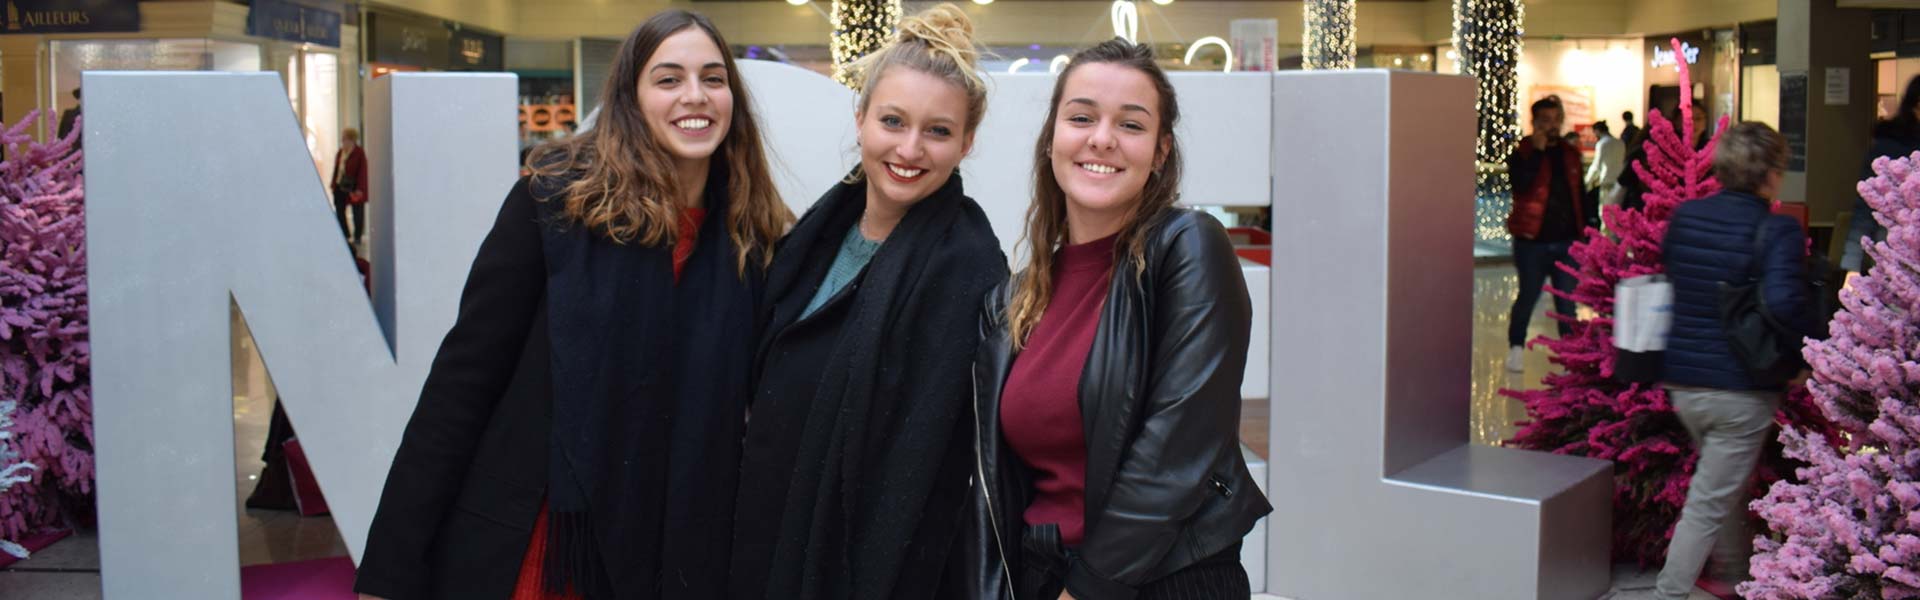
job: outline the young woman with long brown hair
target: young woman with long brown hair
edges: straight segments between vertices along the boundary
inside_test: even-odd
[[[439,350],[392,466],[359,568],[356,590],[366,599],[718,598],[724,593],[734,494],[753,349],[755,306],[775,241],[792,220],[772,183],[749,97],[723,37],[704,16],[672,9],[648,19],[628,36],[608,77],[596,126],[532,154],[532,175],[513,186],[471,269],[456,321]]]
[[[768,277],[765,313],[735,526],[732,590],[734,599],[931,599],[963,579],[947,568],[963,521],[968,477],[967,384],[977,331],[978,298],[1007,275],[1006,261],[982,208],[964,193],[958,169],[985,114],[986,89],[978,74],[971,22],[957,8],[944,3],[902,20],[894,40],[856,66],[863,82],[856,110],[860,168],[824,195],[783,242]]]
[[[1240,387],[1249,343],[1251,307],[1240,266],[1223,226],[1203,213],[1174,207],[1181,179],[1181,154],[1174,132],[1180,112],[1173,88],[1148,47],[1116,39],[1077,53],[1058,79],[1034,154],[1035,198],[1027,214],[1028,268],[986,297],[975,376],[978,529],[971,537],[976,597],[1119,599],[1243,599],[1249,596],[1248,576],[1240,564],[1240,539],[1271,509],[1250,475],[1239,446]]]

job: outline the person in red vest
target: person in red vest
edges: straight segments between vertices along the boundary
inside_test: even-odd
[[[368,196],[367,168],[365,154],[359,143],[359,135],[356,129],[347,128],[342,131],[340,149],[335,158],[331,187],[335,210],[343,235],[347,237],[350,245],[356,246],[364,239],[366,229],[365,206]],[[352,213],[352,227],[350,231],[347,215],[350,208]]]
[[[1507,161],[1514,199],[1506,227],[1513,239],[1513,258],[1519,280],[1519,294],[1511,309],[1508,337],[1510,351],[1504,367],[1512,373],[1523,370],[1525,340],[1529,322],[1549,275],[1555,288],[1569,293],[1577,283],[1574,275],[1559,266],[1576,267],[1568,252],[1573,241],[1578,239],[1597,211],[1585,201],[1580,149],[1563,141],[1560,132],[1566,115],[1558,96],[1548,96],[1531,105],[1533,133],[1520,141]],[[1576,314],[1573,301],[1555,296],[1555,310],[1564,316]],[[1568,324],[1558,324],[1562,336],[1569,332]]]

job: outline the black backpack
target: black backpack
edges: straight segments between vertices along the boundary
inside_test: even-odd
[[[1805,365],[1800,353],[1801,341],[1806,334],[1776,320],[1767,306],[1762,288],[1760,267],[1766,250],[1766,217],[1755,228],[1754,245],[1747,281],[1739,285],[1722,282],[1718,284],[1718,311],[1722,328],[1736,357],[1757,385],[1777,385],[1789,381]],[[1812,314],[1823,317],[1831,315],[1827,274],[1832,270],[1825,257],[1808,256],[1803,272],[1803,285],[1808,286]]]

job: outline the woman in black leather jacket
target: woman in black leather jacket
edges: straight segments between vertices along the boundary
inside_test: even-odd
[[[1251,310],[1243,276],[1223,226],[1205,214],[1173,207],[1182,165],[1174,130],[1179,112],[1172,88],[1148,47],[1116,39],[1080,52],[1058,79],[1035,155],[1035,195],[1027,220],[1029,267],[989,295],[982,317],[982,338],[974,369],[978,468],[974,534],[964,557],[973,562],[974,597],[1037,599],[1248,598],[1250,585],[1240,562],[1240,541],[1271,508],[1255,484],[1239,449],[1240,385],[1247,355]]]

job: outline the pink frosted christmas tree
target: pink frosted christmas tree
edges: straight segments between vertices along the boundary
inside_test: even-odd
[[[1849,447],[1835,449],[1814,432],[1787,428],[1780,436],[1789,454],[1808,463],[1796,473],[1804,483],[1778,482],[1754,505],[1773,533],[1757,540],[1758,553],[1751,562],[1754,580],[1738,587],[1743,597],[1766,600],[1837,598],[1920,599],[1920,470],[1920,313],[1920,201],[1920,154],[1895,160],[1880,158],[1872,164],[1876,176],[1857,186],[1887,231],[1886,241],[1865,246],[1876,265],[1840,294],[1843,308],[1830,325],[1831,339],[1809,343],[1804,353],[1814,372],[1808,386],[1824,414],[1846,431]]]
[[[1615,558],[1650,565],[1664,560],[1666,546],[1682,508],[1697,453],[1689,436],[1675,416],[1664,391],[1656,386],[1626,385],[1614,380],[1613,299],[1615,285],[1626,278],[1664,272],[1661,244],[1674,209],[1682,202],[1709,196],[1721,188],[1711,174],[1711,158],[1717,138],[1696,152],[1691,133],[1695,116],[1689,102],[1680,103],[1680,132],[1659,112],[1650,113],[1646,160],[1632,166],[1648,188],[1643,209],[1625,210],[1610,205],[1602,216],[1613,238],[1589,228],[1586,239],[1573,244],[1569,253],[1581,267],[1574,271],[1579,283],[1566,297],[1592,308],[1596,316],[1583,322],[1572,315],[1551,314],[1552,318],[1571,323],[1571,333],[1559,339],[1540,338],[1532,343],[1547,347],[1563,371],[1543,377],[1544,390],[1501,390],[1524,404],[1529,415],[1507,446],[1610,460],[1616,464],[1612,546]],[[1786,423],[1807,423],[1815,432],[1829,429],[1802,393],[1790,394],[1777,418]],[[1790,465],[1780,462],[1778,450],[1760,466],[1760,487],[1770,483]],[[1680,89],[1691,89],[1688,65],[1680,64]],[[1726,127],[1724,117],[1715,132]]]
[[[38,144],[25,132],[37,119],[30,117],[0,133],[0,144],[7,146],[9,159],[0,163],[0,401],[15,404],[12,448],[20,459],[38,466],[34,481],[13,486],[0,499],[0,539],[18,539],[32,533],[90,520],[94,473],[90,386],[83,197],[80,153],[71,149],[79,128],[68,139]]]

